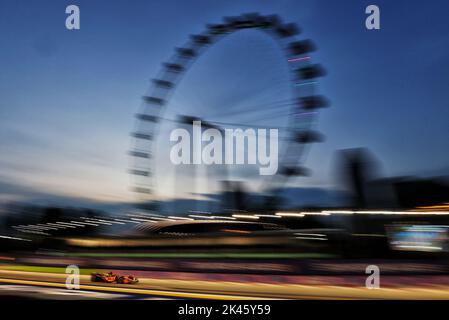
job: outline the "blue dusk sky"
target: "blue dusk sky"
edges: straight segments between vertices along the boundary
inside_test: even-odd
[[[251,0],[226,1],[196,0],[106,1],[100,0],[52,1],[48,0],[32,1],[0,0],[0,201],[23,200],[41,193],[66,198],[78,198],[109,202],[131,202],[128,151],[132,142],[130,136],[143,95],[175,47],[184,45],[189,35],[201,32],[207,23],[219,23],[223,17],[245,13],[278,14],[284,21],[297,23],[302,28],[301,39],[313,39],[318,49],[311,57],[326,68],[328,75],[319,81],[319,91],[333,104],[321,114],[316,128],[326,135],[325,142],[313,146],[305,163],[312,171],[312,176],[291,181],[291,187],[334,188],[333,167],[335,151],[346,148],[368,147],[382,163],[385,176],[431,174],[449,170],[449,0],[415,1]],[[282,53],[272,40],[255,30],[245,30],[220,42],[196,62],[173,98],[172,113],[195,112],[202,115],[200,104],[211,110],[219,111],[237,103],[250,106],[285,99],[288,75]],[[365,28],[365,8],[370,4],[379,5],[381,12],[381,30],[370,31]],[[65,29],[65,7],[71,4],[79,5],[81,13],[81,30]],[[159,178],[161,196],[173,197],[173,187]],[[228,122],[246,122],[240,113],[226,117]],[[179,173],[167,179],[183,185],[187,180]]]

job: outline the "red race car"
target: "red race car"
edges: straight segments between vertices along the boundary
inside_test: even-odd
[[[110,272],[106,273],[92,273],[91,276],[91,281],[94,282],[100,282],[113,283],[115,282],[121,284],[134,284],[138,282],[139,281],[136,277],[132,275],[128,275],[122,276],[115,274],[113,272]]]

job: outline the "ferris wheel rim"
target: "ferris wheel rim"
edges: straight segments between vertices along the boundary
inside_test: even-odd
[[[288,143],[300,148],[296,153],[303,154],[306,147],[312,143],[322,141],[322,135],[311,129],[312,124],[309,120],[305,129],[295,128],[296,119],[302,115],[314,113],[313,119],[317,118],[319,109],[327,106],[327,101],[323,96],[314,94],[316,79],[325,75],[324,69],[318,64],[312,64],[310,53],[316,50],[312,40],[297,40],[296,36],[301,32],[296,25],[291,23],[283,23],[278,16],[263,16],[256,14],[248,14],[240,16],[224,18],[224,23],[218,24],[208,24],[206,32],[190,36],[190,39],[185,46],[176,48],[175,53],[163,66],[155,79],[147,94],[143,96],[142,111],[136,115],[135,129],[132,134],[135,147],[130,152],[130,156],[134,159],[147,159],[148,166],[139,166],[134,164],[129,173],[135,177],[142,177],[143,182],[135,182],[133,191],[145,196],[141,197],[143,201],[152,201],[155,196],[154,190],[155,179],[151,170],[155,168],[156,164],[152,152],[155,148],[155,138],[158,134],[159,124],[166,107],[178,84],[193,64],[207,49],[226,36],[244,29],[261,29],[271,35],[278,43],[284,54],[291,76],[293,103],[292,109],[294,117],[289,117],[291,138]],[[280,161],[281,165],[276,175],[277,179],[287,179],[292,176],[303,175],[308,171],[298,164],[300,159],[287,166]],[[138,140],[145,140],[150,142],[151,147],[141,149],[136,146]],[[308,86],[311,93],[304,96],[300,96],[298,87]],[[143,123],[150,123],[152,132],[141,129]],[[294,157],[299,154],[294,153],[288,157]],[[295,110],[302,110],[295,114]],[[292,148],[287,146],[287,151]]]

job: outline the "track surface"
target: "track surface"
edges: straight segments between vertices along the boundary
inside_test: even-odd
[[[25,294],[30,292],[39,293],[38,297],[57,299],[64,299],[70,297],[78,299],[203,299],[249,300],[254,299],[449,299],[449,286],[435,284],[424,286],[417,286],[409,285],[390,287],[382,287],[378,289],[370,289],[360,286],[326,285],[280,284],[253,282],[210,281],[145,278],[141,278],[139,283],[134,285],[124,285],[103,283],[99,284],[90,282],[90,277],[85,275],[81,276],[80,290],[67,290],[65,283],[66,275],[62,274],[5,270],[0,270],[0,295],[9,294]]]

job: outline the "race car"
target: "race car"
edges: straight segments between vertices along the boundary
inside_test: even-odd
[[[112,283],[117,281],[118,275],[111,273],[113,272],[110,272],[106,273],[91,273],[91,281],[94,282],[101,282]]]
[[[111,283],[116,282],[120,284],[133,284],[138,282],[139,280],[135,276],[131,275],[125,275],[125,276],[114,274],[113,272],[110,272],[106,273],[92,273],[91,276],[91,281],[94,282],[102,282]]]
[[[117,283],[122,284],[134,284],[138,282],[139,282],[138,278],[132,275],[128,275],[124,276],[118,276],[117,281]]]

